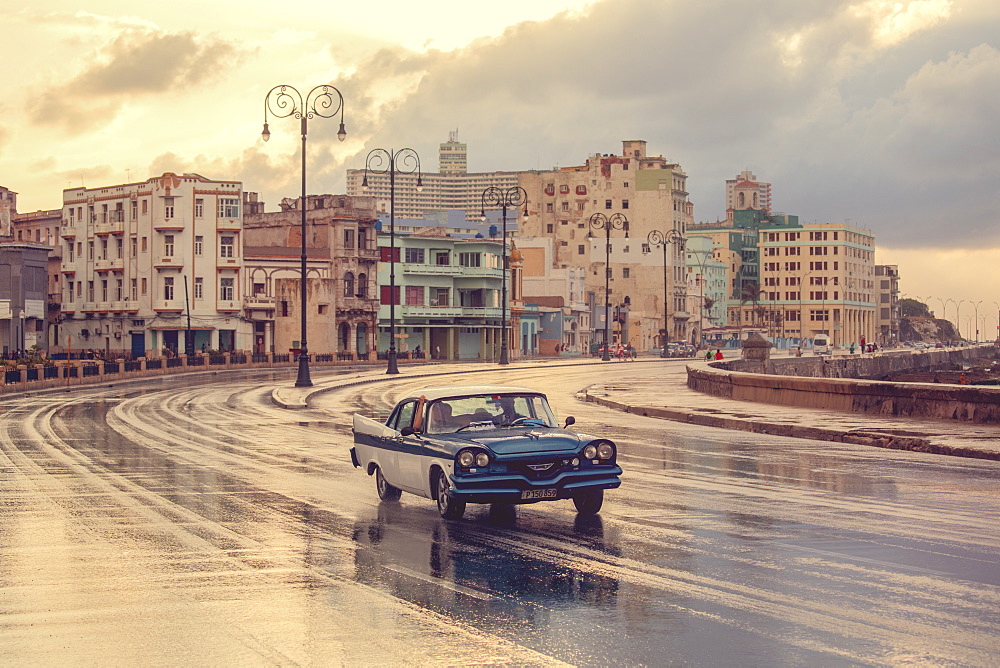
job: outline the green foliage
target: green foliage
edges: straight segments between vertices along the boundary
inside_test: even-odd
[[[933,313],[929,309],[927,305],[915,299],[909,298],[902,298],[899,302],[901,316],[906,317],[933,317]]]

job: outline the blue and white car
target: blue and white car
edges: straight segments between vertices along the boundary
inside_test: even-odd
[[[543,393],[522,387],[500,386],[456,386],[429,388],[409,394],[398,402],[385,423],[357,414],[353,417],[354,446],[351,450],[352,463],[374,477],[379,497],[385,501],[397,501],[404,492],[436,500],[440,515],[448,519],[461,519],[468,503],[524,504],[551,500],[572,499],[579,514],[596,514],[602,509],[604,490],[618,488],[622,471],[616,462],[617,448],[611,440],[568,430],[575,420],[568,416],[564,427],[560,428]]]

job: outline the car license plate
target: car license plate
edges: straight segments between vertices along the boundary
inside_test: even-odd
[[[547,488],[545,489],[535,489],[522,491],[521,500],[535,499],[557,498],[557,488]]]

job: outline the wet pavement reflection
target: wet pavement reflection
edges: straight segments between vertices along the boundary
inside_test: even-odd
[[[383,413],[395,395],[422,381],[404,378],[328,393],[307,412],[282,411],[268,402],[268,388],[289,374],[237,374],[45,394],[0,403],[0,663],[210,663],[221,664],[369,663],[637,665],[671,663],[766,665],[781,664],[990,663],[1000,643],[1000,476],[996,464],[720,431],[620,414],[575,400],[575,393],[601,373],[598,366],[561,375],[523,370],[518,383],[547,389],[560,416],[574,415],[582,429],[617,439],[625,475],[598,517],[581,518],[567,501],[520,506],[472,506],[462,522],[440,520],[433,502],[407,495],[398,503],[378,502],[373,480],[350,466],[350,413]],[[474,382],[501,381],[487,374]]]

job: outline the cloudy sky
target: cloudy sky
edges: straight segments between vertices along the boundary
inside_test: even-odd
[[[299,191],[298,127],[293,119],[271,121],[272,141],[260,142],[264,96],[273,85],[290,84],[303,90],[329,82],[345,94],[348,141],[336,142],[337,122],[321,119],[310,124],[309,192],[344,192],[344,168],[360,167],[369,148],[411,146],[421,154],[426,171],[437,170],[437,146],[454,129],[469,146],[470,170],[517,170],[581,164],[589,153],[620,153],[622,139],[646,139],[649,152],[679,162],[688,174],[696,221],[724,217],[724,180],[747,168],[773,184],[776,210],[799,214],[803,222],[849,222],[876,232],[880,263],[899,263],[905,294],[927,298],[940,316],[940,299],[966,300],[960,313],[964,330],[975,300],[993,315],[986,328],[993,332],[1000,287],[1000,4],[994,0],[517,0],[479,5],[462,0],[383,0],[377,3],[259,2],[252,0],[148,2],[96,0],[80,11],[80,3],[58,0],[23,3],[3,0],[5,33],[0,52],[7,66],[0,82],[0,183],[19,193],[19,211],[59,207],[63,187],[112,185],[173,171],[236,179],[261,194],[270,210]]]

